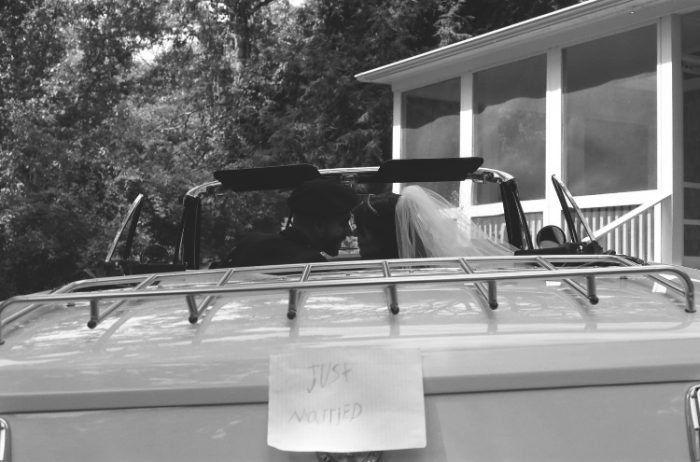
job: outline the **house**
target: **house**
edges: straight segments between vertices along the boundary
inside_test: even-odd
[[[487,167],[505,170],[517,178],[523,205],[534,232],[545,224],[562,224],[561,209],[549,178],[555,174],[566,182],[603,246],[648,260],[700,267],[700,0],[592,0],[356,75],[359,81],[390,85],[394,95],[393,158],[482,156]],[[502,229],[496,190],[473,195],[471,188],[453,185],[439,192],[463,206],[473,219],[495,235]]]

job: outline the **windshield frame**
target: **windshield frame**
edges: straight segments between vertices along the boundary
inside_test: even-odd
[[[187,191],[183,199],[183,208],[180,237],[175,252],[177,262],[183,264],[189,269],[199,269],[202,263],[200,253],[202,197],[227,193],[237,194],[217,179],[196,186]],[[500,186],[508,242],[520,249],[533,249],[531,234],[519,197],[515,177],[505,172],[493,169],[479,167],[469,172],[461,174],[460,181],[471,181],[475,183],[487,183],[496,184]],[[321,177],[333,179],[352,185],[372,183],[380,171],[381,166],[372,166],[368,167],[355,167],[324,169],[317,170]],[[410,171],[407,177],[405,172],[400,172],[403,180],[414,179]],[[429,163],[441,161],[443,159],[420,159]],[[252,187],[245,187],[242,191],[253,191]],[[444,181],[455,181],[454,171],[451,178]],[[380,181],[386,184],[396,184],[394,182]],[[460,158],[470,159],[475,166],[474,158]],[[445,159],[451,161],[457,159]]]

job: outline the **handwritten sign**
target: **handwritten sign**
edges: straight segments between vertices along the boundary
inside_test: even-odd
[[[347,349],[302,349],[270,356],[268,433],[268,445],[286,451],[313,452],[355,452],[389,450],[426,447],[426,437],[421,355],[417,349],[401,350],[351,348]]]

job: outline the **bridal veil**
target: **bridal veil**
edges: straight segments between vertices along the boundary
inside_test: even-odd
[[[512,255],[514,248],[506,243],[493,240],[474,224],[461,210],[433,191],[416,185],[412,185],[403,189],[396,207],[396,227],[399,256],[405,258],[464,256],[491,256]]]

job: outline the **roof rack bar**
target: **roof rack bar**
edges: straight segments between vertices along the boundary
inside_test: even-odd
[[[649,275],[649,278],[669,289],[670,289],[682,295],[686,292],[680,287],[670,281],[666,280],[665,280],[661,277],[653,275]]]
[[[99,300],[95,299],[91,299],[89,302],[90,306],[90,318],[87,324],[88,327],[92,329],[92,328],[96,327],[99,316],[99,305],[98,307]]]
[[[497,285],[496,280],[487,280],[488,292],[488,301],[489,305],[492,309],[496,309],[498,307],[497,292]]]
[[[24,308],[20,311],[12,315],[7,317],[7,319],[0,321],[0,327],[1,327],[14,321],[19,318],[24,316],[32,312],[43,305],[39,303],[31,303]]]
[[[595,325],[595,320],[591,315],[590,311],[586,309],[586,305],[576,304],[576,307],[584,320],[587,329]],[[592,292],[595,296],[595,304],[597,304],[599,300],[596,293],[595,281],[587,278],[587,284],[590,283],[587,293],[579,292],[587,299]],[[537,263],[544,266],[546,268],[556,271],[557,269],[541,256],[537,256]],[[583,287],[570,279],[567,279],[562,281],[570,285],[577,291],[583,290]]]
[[[676,275],[685,286],[685,312],[695,313],[695,297],[693,283],[689,276],[678,267],[667,265],[648,265],[646,266],[615,266],[574,268],[568,267],[561,267],[548,271],[537,270],[497,271],[468,274],[441,274],[413,276],[409,275],[384,277],[374,276],[363,278],[347,278],[312,280],[285,282],[280,281],[230,285],[219,287],[194,287],[156,290],[136,289],[127,289],[117,292],[56,293],[15,296],[0,303],[0,317],[8,307],[23,303],[37,303],[47,307],[49,302],[91,302],[93,306],[101,301],[118,298],[122,300],[157,297],[172,297],[208,295],[217,296],[228,294],[258,292],[302,290],[351,287],[356,286],[375,286],[386,287],[391,284],[460,283],[484,283],[511,280],[548,279],[563,279],[575,277],[629,276],[634,275],[647,276],[662,273],[670,273]],[[290,307],[297,309],[297,297],[290,297],[291,301]],[[419,264],[421,259],[407,261]],[[516,258],[509,260],[516,262],[523,259]],[[2,339],[2,329],[0,329],[0,342]],[[452,258],[452,263],[458,259]]]
[[[569,286],[589,300],[590,303],[594,305],[598,303],[599,300],[596,294],[596,290],[595,281],[593,280],[593,276],[587,276],[587,287],[584,288],[582,285],[568,278],[561,279]],[[557,268],[540,256],[536,256],[536,261],[545,268],[551,271],[558,271]]]
[[[397,315],[400,311],[400,307],[398,301],[397,289],[396,284],[389,284],[387,288],[388,299],[388,306],[389,310],[393,315]]]
[[[648,274],[649,278],[667,288],[672,290],[681,295],[686,295],[686,291],[678,285],[660,276],[652,274]],[[634,267],[634,263],[620,256],[615,255],[615,260],[628,267]],[[686,309],[687,312],[695,312],[694,305],[691,310]],[[682,275],[686,274],[682,272],[679,272],[679,276],[684,279]],[[688,284],[686,280],[686,285]]]
[[[588,297],[591,303],[595,305],[599,302],[599,297],[598,299],[597,293],[595,277],[591,275],[587,276],[586,275],[587,285]]]
[[[203,337],[216,313],[223,305],[213,305],[211,310],[205,317],[203,314],[209,304],[216,296],[208,295],[200,305],[200,309],[198,315],[198,323],[201,319],[192,344],[201,344]],[[230,268],[225,273],[223,277],[218,282],[217,286],[223,286],[230,281],[231,277],[236,270],[235,268]]]
[[[591,262],[600,261],[614,263],[625,261],[625,265],[630,266],[628,262],[615,255],[549,255],[545,257],[549,261],[567,261],[576,262],[580,261]],[[248,272],[255,271],[262,271],[267,273],[276,272],[285,272],[291,270],[304,271],[308,264],[306,263],[293,263],[288,264],[269,266],[252,266],[238,269]],[[519,262],[535,262],[535,257],[530,255],[514,256],[507,256],[471,256],[467,259],[472,262],[491,262],[496,261]],[[386,261],[391,265],[395,264],[404,265],[413,263],[418,264],[436,264],[457,261],[459,257],[437,257],[433,258],[409,259],[387,259]],[[371,260],[349,261],[330,261],[322,263],[324,269],[332,269],[340,267],[353,267],[367,265],[375,265],[382,260],[369,261]],[[179,274],[188,274],[209,273],[215,270],[188,270],[185,272],[172,272],[166,274],[169,276],[175,276]],[[222,271],[225,269],[218,269]]]
[[[694,313],[696,312],[694,300],[694,286],[689,276],[680,269],[674,268],[676,271],[668,271],[678,276],[684,283],[686,287],[686,290],[672,282],[650,272],[645,275],[654,281],[686,297],[686,307],[685,311],[689,313]],[[631,262],[619,256],[615,256],[617,261],[629,268],[635,268],[634,263]],[[653,266],[649,265],[647,266],[642,266],[643,268]]]
[[[200,304],[196,305],[194,315],[191,311],[188,320],[191,324],[196,324],[200,318],[203,312],[214,297],[210,295],[207,295]]]
[[[290,320],[295,320],[297,313],[298,290],[294,288],[289,290],[288,310],[287,313],[287,318]]]
[[[595,276],[646,275],[654,273],[672,273],[680,277],[687,287],[685,294],[689,304],[694,302],[694,288],[690,277],[679,268],[668,265],[647,265],[649,266],[581,268],[563,268],[550,271],[532,270],[497,272],[488,272],[464,275],[444,274],[413,276],[393,276],[389,278],[380,277],[306,281],[302,285],[298,282],[273,282],[239,285],[232,287],[204,287],[180,289],[165,289],[156,291],[126,290],[122,292],[95,293],[45,294],[14,296],[0,304],[0,313],[13,303],[32,302],[44,303],[51,302],[100,300],[118,298],[142,298],[208,294],[213,295],[242,292],[279,291],[298,289],[341,288],[361,285],[370,286],[385,286],[389,283],[400,284],[410,284],[461,282],[467,283],[510,280],[544,279]]]
[[[87,325],[90,329],[94,329],[98,325],[108,316],[113,312],[119,307],[125,303],[125,300],[121,300],[115,301],[112,305],[100,314],[98,309],[96,318],[91,317]],[[145,279],[134,288],[137,290],[142,289],[150,285],[159,275],[158,274],[154,274]]]
[[[187,294],[185,297],[188,308],[189,314],[188,321],[192,324],[196,324],[198,317],[198,307],[195,298],[194,294]]]
[[[400,309],[398,301],[397,289],[395,284],[389,284],[386,290],[387,298],[388,298],[387,302],[388,308],[391,313],[395,315],[399,313]],[[382,264],[382,269],[384,277],[389,278],[391,277],[391,271],[388,263],[386,260],[381,262]]]
[[[384,277],[390,277],[391,275],[391,271],[389,265],[387,261],[382,261],[381,264]]]
[[[221,286],[228,282],[233,274],[236,270],[235,268],[229,268],[222,277],[217,284],[217,286]]]
[[[492,289],[490,285],[488,287],[488,291],[479,283],[475,283],[474,285],[483,297],[487,302],[490,308],[494,310],[498,308],[498,303],[496,295],[496,288],[494,284],[493,291],[493,298],[492,295]],[[471,267],[466,261],[464,257],[458,259],[458,261],[461,267],[465,273],[470,274],[475,274],[474,270]]]
[[[289,291],[289,295],[287,317],[289,320],[293,320],[296,318],[298,306],[299,296],[299,290],[296,288],[291,288]],[[300,277],[299,282],[302,283],[307,281],[311,271],[312,264],[306,264]]]
[[[302,282],[307,281],[311,270],[312,265],[311,264],[307,264],[304,268],[300,278],[300,282]]]
[[[125,285],[132,284],[136,286],[142,283],[146,279],[148,278],[148,275],[131,275],[127,276],[114,276],[108,277],[75,281],[64,286],[55,291],[55,293],[63,293],[74,292],[77,290],[89,288],[109,286],[122,287]]]
[[[198,304],[196,308],[196,312],[193,314],[191,310],[188,320],[191,324],[196,324],[203,314],[210,302],[215,298],[211,295],[207,295],[200,304]],[[235,268],[231,268],[226,271],[224,275],[217,283],[217,287],[222,286],[227,283],[232,275],[235,271]]]
[[[109,285],[111,282],[115,285],[119,282],[121,283],[117,285],[124,285],[123,279],[120,281],[113,277],[96,280],[86,280],[76,281],[66,285],[53,292],[55,294],[60,294],[69,293],[78,288]],[[42,304],[32,303],[20,311],[0,321],[0,329],[4,326],[11,323],[43,306]],[[109,308],[102,316],[97,319],[96,324],[92,328],[99,324],[106,316],[124,302],[124,300],[117,301],[115,306]],[[128,278],[128,282],[135,280],[143,280],[144,276],[133,276]],[[139,289],[144,285],[141,283],[134,288]],[[153,275],[150,279],[154,279],[158,275]],[[4,343],[0,335],[0,344]],[[92,325],[89,319],[88,328]]]
[[[568,255],[558,255],[535,255],[533,260],[541,259],[551,263],[573,263],[577,264],[584,263],[594,264],[599,263],[606,263],[627,266],[642,266],[637,264],[633,263],[618,255],[610,255],[606,254],[598,255],[588,255],[584,254]],[[513,261],[517,261],[522,258],[527,259],[528,256],[518,256],[513,257]]]
[[[686,292],[679,286],[674,283],[659,276],[653,274],[649,274],[648,277],[658,283],[669,289],[673,290],[682,295]],[[633,267],[635,264],[618,256],[619,261],[626,266]]]

